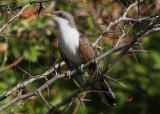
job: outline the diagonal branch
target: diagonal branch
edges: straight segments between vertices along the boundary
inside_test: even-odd
[[[102,74],[105,74],[112,66],[114,64],[126,54],[132,46],[133,46],[143,38],[149,34],[153,32],[158,31],[160,30],[160,27],[158,23],[160,19],[159,20],[159,15],[153,23],[152,23],[145,29],[136,34],[135,38],[129,43],[123,44],[117,47],[115,47],[106,52],[99,56],[94,60],[87,63],[82,67],[85,68],[86,68],[95,61],[98,62],[109,55],[120,50],[124,49],[113,61],[109,63],[107,67],[103,70]],[[30,98],[31,96],[35,96],[40,95],[41,97],[48,106],[50,108],[48,103],[47,102],[43,97],[41,94],[41,90],[42,91],[52,84],[57,80],[65,77],[65,74],[60,74],[62,75],[56,75],[45,83],[37,89],[33,91],[23,95],[18,96],[13,99],[7,103],[0,107],[0,112],[2,111],[13,104],[24,99]],[[14,92],[18,90],[23,87],[27,87],[25,86],[32,83],[36,80],[44,78],[48,78],[46,77],[56,69],[52,67],[52,68],[48,70],[44,73],[40,75],[34,76],[31,78],[23,82],[18,84],[5,94],[4,95],[0,97],[0,101],[4,100],[6,98]],[[49,113],[53,113],[55,111],[60,107],[64,105],[69,102],[73,101],[79,94],[85,90],[86,90],[86,88],[102,78],[104,77],[100,76],[99,77],[93,80],[89,80],[84,87],[85,88],[81,88],[76,92],[53,107],[52,108],[49,112]],[[100,41],[103,36],[103,34],[110,30],[112,27],[121,21],[127,21],[131,18],[128,18],[126,17],[129,10],[137,4],[137,1],[129,6],[123,16],[118,19],[115,21],[110,23],[108,27],[106,27],[106,28],[102,34],[96,41],[93,45],[93,46],[97,46],[98,42]],[[1,32],[16,18],[20,16],[20,14],[19,13],[9,20],[9,23],[6,23],[5,25],[0,28],[0,32]],[[31,4],[36,2],[37,1],[33,2],[33,1],[26,5],[22,7],[21,11],[28,7]],[[75,74],[80,72],[78,69],[71,72],[71,76],[73,76]],[[113,81],[117,83],[116,81],[112,79],[112,81]],[[146,18],[143,20],[147,20]],[[134,20],[132,21],[137,21],[136,22],[138,21]],[[43,0],[41,1],[46,1],[44,0]],[[45,0],[47,1],[49,0]],[[140,0],[142,1],[144,0]]]
[[[137,34],[133,40],[127,45],[129,46],[126,46],[124,50],[113,60],[112,59],[111,63],[109,63],[107,67],[102,71],[103,74],[107,72],[111,67],[113,64],[114,64],[125,55],[132,46],[137,42],[138,42],[143,38],[153,32],[156,32],[154,31],[153,30],[155,25],[159,22],[160,18],[160,17],[159,17],[156,22],[155,22],[149,26],[145,29],[141,31],[138,33]]]
[[[49,80],[44,84],[36,90],[32,92],[28,93],[24,95],[21,95],[21,97],[19,100],[19,97],[14,98],[14,99],[0,107],[0,112],[6,108],[17,102],[17,101],[22,100],[28,98],[32,96],[37,96],[39,92],[40,91],[44,90],[46,88],[57,80],[65,77],[65,74],[61,74],[63,75],[57,75],[53,77],[53,78]],[[15,91],[19,89],[20,88],[24,87],[29,84],[35,81],[36,80],[44,78],[47,78],[45,77],[54,71],[54,68],[52,68],[50,69],[44,73],[40,75],[34,76],[31,79],[27,80],[24,82],[18,84],[5,94],[0,97],[0,101],[4,100],[5,99]],[[112,53],[113,53],[122,49],[128,45],[129,44],[123,44],[117,47],[115,47],[96,58],[96,61],[100,61],[101,60]],[[91,64],[95,62],[95,60],[93,60],[89,62],[84,65],[83,68],[86,68]],[[80,72],[80,70],[78,69],[73,71],[72,71],[70,75],[73,76],[75,74]],[[58,66],[59,65],[55,66],[58,67]],[[79,90],[78,94],[80,92]]]
[[[37,0],[34,0],[29,3],[23,6],[20,6],[16,8],[11,8],[7,5],[8,6],[8,10],[11,11],[15,9],[22,9],[16,14],[14,15],[16,16],[14,16],[5,24],[0,28],[0,34],[2,34],[2,31],[12,22],[17,18],[20,17],[20,16],[27,7],[34,3],[38,3],[42,4],[44,2],[49,2],[54,0],[39,0],[41,1]],[[1,7],[2,7],[2,6],[1,5]],[[40,6],[40,8],[41,8],[41,7]],[[40,9],[39,8],[39,10],[40,10]]]
[[[96,60],[98,62],[104,58],[112,53],[122,49],[125,48],[114,60],[110,63],[102,73],[104,74],[109,69],[110,69],[112,65],[118,61],[121,57],[123,57],[130,48],[132,46],[136,43],[136,41],[140,40],[150,33],[154,32],[154,30],[160,30],[156,28],[156,29],[154,28],[158,21],[157,19],[157,22],[154,23],[148,27],[144,30],[139,32],[136,36],[131,43],[129,43],[123,44],[117,47],[115,47],[106,52],[102,55],[98,56],[96,59],[89,62],[84,65],[83,68],[86,68]],[[20,96],[13,99],[7,103],[0,107],[0,111],[4,110],[5,109],[15,103],[21,100],[28,98],[32,96],[37,96],[39,92],[45,89],[50,85],[56,81],[57,80],[65,77],[65,74],[61,74],[63,75],[57,75],[53,77],[53,78],[49,80],[40,87],[34,91],[31,92]],[[102,78],[102,76],[100,76],[94,80],[90,80],[86,83],[85,87],[80,89],[69,97],[65,99],[53,107],[49,112],[53,112],[63,105],[67,103],[73,99],[75,99],[77,96],[78,95],[89,86],[91,85]],[[40,78],[44,78],[45,77],[52,72],[53,72],[53,68],[52,70],[46,72],[42,75],[37,76],[32,79],[33,80],[40,77]],[[74,74],[81,72],[78,69],[71,72],[71,76],[76,75]],[[14,91],[18,89],[14,88]],[[29,82],[25,81],[27,82],[25,83],[31,83]],[[9,92],[11,92],[10,94],[13,92],[11,91]]]
[[[53,67],[51,68],[43,73],[43,74],[35,76],[34,76],[31,78],[30,78],[27,80],[21,83],[19,83],[14,87],[10,90],[0,97],[0,101],[4,100],[5,99],[14,92],[18,90],[20,88],[26,87],[28,85],[32,83],[37,80],[44,78],[46,78],[46,76],[47,76],[54,71],[54,68]],[[59,64],[56,64],[55,67],[58,68]],[[62,67],[65,63],[63,62],[61,63]]]
[[[29,6],[30,6],[30,3],[29,3],[22,7],[23,8],[19,11],[21,12],[19,12],[13,17],[5,24],[0,28],[0,32],[1,34],[3,30],[12,22],[17,18],[20,17],[21,13]]]
[[[125,45],[125,49],[110,63],[102,73],[103,74],[104,74],[110,69],[113,64],[114,64],[122,57],[127,53],[130,48],[131,47],[139,40],[140,40],[151,33],[155,31],[152,31],[156,29],[153,29],[155,25],[159,22],[159,17],[156,22],[149,26],[144,30],[139,32],[133,40],[133,41]],[[81,89],[80,89],[69,97],[65,99],[53,107],[51,108],[53,109],[49,110],[48,114],[52,114],[60,107],[64,105],[72,99],[76,99],[74,98],[78,96],[78,94],[79,94],[83,91],[81,90],[85,90],[88,86],[88,85],[92,84],[91,85],[101,78],[103,76],[100,76],[94,80],[89,80],[87,84],[86,82],[85,88]],[[108,54],[110,52],[106,53],[108,52],[104,53],[104,55],[102,55],[96,58],[96,61],[98,61],[102,59],[101,57]],[[87,65],[84,65],[84,69],[86,66]],[[156,30],[158,30],[157,28]],[[88,84],[89,83],[91,84]]]
[[[95,47],[97,46],[99,42],[103,37],[103,35],[107,32],[115,25],[122,21],[124,21],[128,19],[127,17],[126,17],[130,9],[137,5],[138,3],[138,1],[136,1],[136,2],[132,4],[129,6],[121,17],[114,21],[109,23],[108,25],[100,36],[92,45]],[[143,0],[140,0],[141,3]]]

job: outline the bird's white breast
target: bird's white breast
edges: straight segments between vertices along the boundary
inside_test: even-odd
[[[67,24],[63,24],[63,26],[59,27],[59,46],[60,50],[64,53],[67,58],[68,59],[74,63],[78,65],[81,65],[83,62],[83,60],[80,54],[79,49],[79,35],[78,31],[74,28]]]

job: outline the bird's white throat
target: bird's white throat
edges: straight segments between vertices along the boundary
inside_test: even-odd
[[[67,58],[74,63],[78,64],[76,65],[81,65],[83,62],[83,60],[80,54],[79,49],[79,37],[80,35],[76,28],[73,27],[69,25],[69,22],[65,20],[66,21],[64,21],[58,25],[59,35],[59,46],[60,50],[64,53]]]

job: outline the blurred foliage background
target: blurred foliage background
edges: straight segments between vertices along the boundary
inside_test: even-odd
[[[34,76],[42,73],[49,69],[55,62],[56,59],[60,57],[57,43],[58,33],[54,23],[51,19],[40,16],[37,15],[39,4],[32,4],[24,11],[20,18],[17,19],[8,26],[3,32],[8,38],[1,37],[0,40],[0,96],[17,84],[29,78],[28,76],[19,69],[18,66],[28,72]],[[142,43],[144,49],[149,51],[146,56],[142,53],[136,54],[136,60],[133,54],[127,55],[114,65],[108,73],[109,76],[118,80],[127,86],[127,88],[122,87],[108,80],[108,82],[115,93],[117,104],[115,107],[107,106],[102,102],[97,94],[93,92],[89,92],[85,98],[93,101],[84,102],[87,109],[84,109],[82,105],[79,106],[77,114],[118,114],[159,114],[160,98],[160,51],[159,40],[160,33],[156,32],[144,38]],[[123,13],[126,7],[118,1],[110,0],[86,0],[86,2],[78,0],[73,0],[70,5],[67,0],[58,0],[42,4],[48,9],[41,12],[60,10],[65,10],[71,13],[75,18],[75,20],[80,31],[93,43],[100,35],[102,33],[108,22],[118,19]],[[49,103],[54,105],[58,103],[75,92],[78,88],[71,79],[63,79],[57,81],[50,87],[49,96],[47,90],[42,93]],[[48,109],[39,96],[34,97],[23,106],[18,107],[14,112],[21,113],[46,113]],[[141,7],[143,11],[141,15],[146,16],[153,16],[158,12],[160,3],[150,0],[146,0]],[[106,51],[112,48],[116,39],[116,35],[109,36],[105,36],[99,45]],[[39,80],[26,87],[24,93],[26,93],[34,90],[44,83],[45,83],[45,80]],[[14,16],[13,13],[9,12],[3,11],[0,16],[1,19],[0,26],[6,23],[10,18]],[[10,1],[9,6],[12,8],[20,6],[30,2],[30,0],[19,1],[21,0]],[[73,113],[76,107],[77,101],[76,101],[64,112],[67,114]],[[18,93],[15,93],[0,103],[1,106],[15,97]],[[124,38],[122,43],[130,41],[133,37],[133,33],[128,33],[127,37]],[[119,52],[111,55],[106,58],[108,64]],[[128,16],[137,16],[136,10],[131,10]],[[11,110],[14,106],[11,106],[1,113],[5,113],[4,114]],[[146,26],[144,22],[143,26],[137,24],[137,30]],[[61,73],[66,73],[67,67],[61,68]],[[106,63],[102,60],[100,68],[105,67]],[[8,3],[8,1],[0,1],[0,4],[4,5]],[[18,61],[18,65],[11,65],[17,61]],[[18,13],[19,9],[13,11]],[[49,77],[49,78],[53,77],[52,73]],[[6,8],[7,7],[2,7],[4,11]],[[59,109],[63,110],[64,106]]]

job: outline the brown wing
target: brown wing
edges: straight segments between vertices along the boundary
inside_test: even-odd
[[[103,80],[101,80],[94,84],[94,86],[95,86],[97,90],[102,91],[107,91],[102,93],[100,92],[99,92],[101,97],[104,102],[105,103],[109,104],[113,106],[115,105],[115,99],[114,94],[108,84],[102,79]],[[79,44],[79,48],[80,52],[83,57],[85,61],[85,63],[86,63],[94,59],[95,57],[95,53],[94,49],[88,39],[81,35],[80,34]],[[92,76],[93,74],[94,73],[96,69],[95,65],[90,65],[92,66],[88,66],[90,67],[88,68]],[[99,75],[97,74],[96,73],[94,77],[96,77]]]
[[[97,90],[102,91],[107,91],[105,92],[99,92],[102,99],[104,103],[109,104],[113,106],[115,105],[115,99],[114,94],[108,84],[102,79],[103,80],[101,80],[94,84],[94,86],[95,86]],[[80,52],[83,57],[85,61],[85,63],[86,63],[94,59],[95,58],[95,54],[94,49],[88,39],[81,35],[80,37],[79,46],[80,46],[79,48]],[[92,66],[88,66],[90,67],[88,68],[92,76],[93,74],[94,73],[96,69],[95,65],[90,65]],[[94,77],[96,77],[99,75],[97,74],[96,73]]]
[[[86,63],[94,59],[95,57],[95,52],[93,47],[88,39],[82,35],[80,35],[79,42],[79,50],[85,62]]]
[[[86,63],[94,59],[95,59],[95,52],[93,47],[88,39],[82,35],[80,35],[79,42],[79,49],[82,56],[85,62]],[[92,76],[93,74],[94,73],[96,69],[95,65],[90,65],[89,70],[91,74]]]

